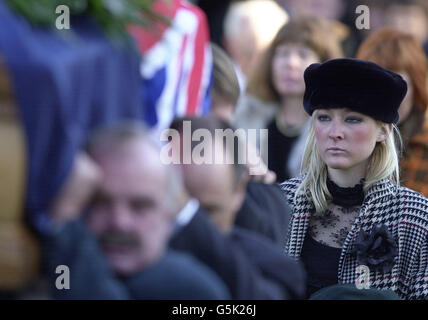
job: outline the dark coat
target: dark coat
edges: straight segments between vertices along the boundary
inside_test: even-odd
[[[306,277],[303,267],[300,263],[294,263],[294,260],[286,255],[280,248],[273,246],[271,242],[252,232],[241,228],[236,227],[230,234],[232,241],[238,245],[252,262],[261,270],[263,275],[279,284],[282,288],[288,292],[289,298],[294,299],[301,298],[305,293],[306,287],[305,283]]]
[[[170,243],[172,248],[190,253],[217,273],[228,287],[233,299],[287,299],[302,296],[305,287],[302,268],[285,255],[281,250],[267,240],[251,232],[235,230],[228,236],[223,235],[209,220],[208,214],[200,208],[188,224],[176,232]],[[285,272],[294,277],[293,281],[282,273]]]
[[[287,233],[287,228],[291,214],[291,210],[278,184],[269,184],[250,182],[248,185],[246,195],[241,209],[238,211],[235,223],[238,226],[250,230],[270,239],[282,248],[285,248],[285,241]]]

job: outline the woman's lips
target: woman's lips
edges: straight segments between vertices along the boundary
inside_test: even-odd
[[[345,150],[340,148],[335,147],[329,148],[326,150],[334,153],[338,153],[343,152],[343,153],[347,151]]]

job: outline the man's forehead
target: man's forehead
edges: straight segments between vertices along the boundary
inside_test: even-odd
[[[142,157],[127,157],[111,155],[100,159],[98,163],[100,166],[102,173],[102,180],[101,184],[106,188],[117,191],[117,189],[122,189],[123,192],[132,193],[134,189],[140,190],[140,193],[144,192],[149,194],[152,192],[163,192],[167,187],[167,175],[166,168],[157,159],[153,159]]]
[[[118,142],[105,140],[92,147],[90,151],[91,156],[97,160],[101,160],[105,158],[130,158],[128,157],[138,158],[159,155],[160,151],[158,147],[155,143],[148,138],[142,137],[133,137],[126,140]]]
[[[201,195],[204,194],[218,193],[229,192],[232,187],[233,183],[233,167],[230,165],[219,164],[205,165],[200,165],[195,164],[188,166],[184,166],[185,182],[186,180],[187,187],[189,187],[195,192]]]
[[[111,200],[123,201],[127,202],[132,201],[138,201],[155,202],[161,199],[162,192],[152,185],[150,187],[147,183],[135,185],[131,184],[121,184],[116,181],[110,180],[112,181],[105,181],[104,183],[100,184],[96,191],[95,196],[101,198],[105,198]]]
[[[102,166],[110,168],[122,167],[125,168],[134,167],[134,170],[151,172],[155,171],[159,174],[166,170],[160,160],[160,151],[150,144],[139,141],[132,141],[118,148],[111,150],[107,150],[107,152],[100,152],[95,155],[95,160]]]

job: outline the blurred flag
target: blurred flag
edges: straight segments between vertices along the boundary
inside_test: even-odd
[[[140,96],[139,55],[130,48],[113,44],[90,16],[75,17],[70,32],[54,31],[48,28],[33,27],[29,21],[9,8],[6,2],[0,0],[0,52],[9,75],[17,110],[24,129],[28,167],[25,211],[36,230],[42,233],[50,231],[52,227],[49,212],[50,205],[70,173],[76,153],[82,148],[89,132],[100,126],[120,122],[126,119],[142,120],[142,102]]]
[[[174,116],[193,115],[200,115],[208,113],[210,106],[210,91],[212,79],[213,66],[209,38],[209,33],[207,21],[204,12],[196,6],[181,0],[159,0],[154,3],[153,9],[159,14],[171,20],[169,25],[163,22],[156,22],[152,28],[144,29],[138,26],[130,26],[129,31],[136,41],[139,50],[142,56],[140,71],[142,79],[142,95],[145,111],[145,119],[150,126],[162,129],[168,127]]]

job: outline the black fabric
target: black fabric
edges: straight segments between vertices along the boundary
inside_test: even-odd
[[[364,179],[361,180],[359,184],[355,185],[354,187],[344,188],[339,186],[331,180],[327,178],[327,187],[332,196],[332,202],[337,205],[347,208],[357,206],[361,206],[364,200],[364,193],[363,189]]]
[[[177,250],[189,253],[216,272],[219,277],[224,281],[232,295],[232,299],[287,299],[301,294],[300,284],[285,282],[282,274],[284,265],[289,265],[288,270],[299,279],[302,271],[300,266],[290,259],[279,249],[255,234],[246,237],[245,244],[234,236],[226,236],[220,233],[208,217],[206,212],[200,208],[190,222],[173,236],[170,243],[171,247]],[[263,249],[259,250],[258,244],[251,244],[256,241],[265,241]],[[282,265],[275,272],[271,269],[274,265]],[[272,267],[267,266],[272,263]]]
[[[301,254],[301,261],[303,262],[307,275],[307,285],[306,296],[307,298],[317,291],[325,287],[333,285],[338,283],[338,267],[341,249],[327,246],[316,241],[307,232]]]
[[[259,266],[264,276],[273,279],[277,282],[282,284],[286,288],[290,298],[295,299],[302,298],[304,295],[306,287],[306,276],[303,267],[300,263],[297,263],[285,254],[282,249],[272,246],[271,243],[262,238],[255,235],[251,232],[241,228],[237,227],[230,234],[231,239],[242,249],[251,260],[254,263]]]
[[[233,0],[211,1],[213,0],[200,0],[196,3],[205,13],[208,21],[210,36],[211,41],[224,49],[224,29],[223,25],[229,6]]]
[[[109,267],[105,258],[102,254],[98,243],[95,238],[91,235],[86,225],[79,220],[67,223],[62,226],[43,239],[44,261],[49,279],[50,291],[54,299],[64,300],[73,299],[107,299],[105,300],[127,299],[131,298],[123,283],[116,278]],[[58,265],[66,265],[70,270],[70,290],[60,290],[56,289],[55,284],[57,274],[54,274]]]
[[[282,182],[291,178],[290,174],[288,170],[287,165],[291,150],[298,137],[299,136],[288,137],[283,134],[278,130],[275,119],[273,119],[269,124],[267,128],[269,133],[268,138],[268,163],[267,163],[269,170],[273,171],[277,176],[277,181]]]
[[[315,109],[326,108],[348,108],[387,123],[397,123],[399,118],[398,113],[398,109],[407,92],[407,85],[400,75],[379,66],[372,62],[357,59],[347,58],[333,59],[323,63],[318,63],[312,64],[304,71],[304,77],[306,88],[303,101],[306,112],[312,115]]]
[[[263,277],[260,270],[250,262],[248,258],[233,242],[218,231],[216,227],[212,224],[204,210],[200,208],[189,223],[174,234],[169,244],[173,249],[191,254],[200,261],[216,272],[219,277],[224,281],[231,293],[232,299],[283,299],[284,295],[278,286],[267,281]]]
[[[183,299],[229,299],[230,295],[224,283],[207,267],[186,254],[168,251],[163,256],[156,264],[129,277],[119,278],[111,270],[96,240],[82,221],[78,220],[67,223],[59,230],[44,239],[45,263],[49,280],[51,294],[53,299],[80,299],[84,300],[103,299]],[[55,288],[56,279],[59,275],[55,272],[58,265],[68,266],[70,271],[70,289],[64,290],[59,290]]]
[[[127,289],[133,299],[142,300],[211,300],[226,299],[230,298],[226,286],[213,271],[189,255],[169,250],[155,265],[124,280]]]
[[[278,184],[268,184],[253,182],[248,183],[246,195],[242,206],[236,215],[235,225],[254,232],[271,240],[282,248],[285,246],[285,242],[289,220],[291,213],[291,209]]]

